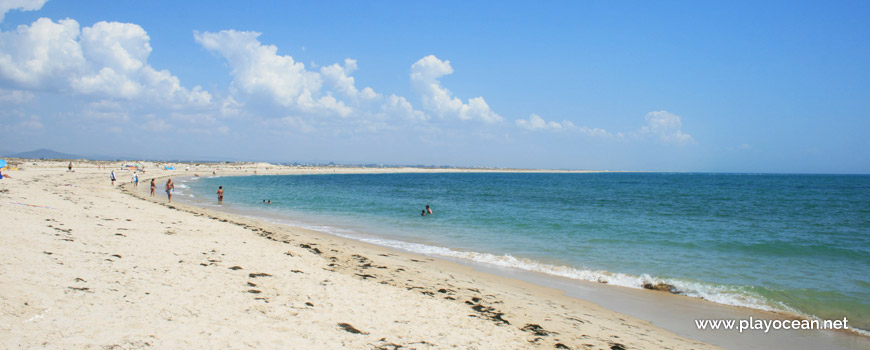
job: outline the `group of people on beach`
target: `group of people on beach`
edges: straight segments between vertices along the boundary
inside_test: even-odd
[[[175,187],[172,179],[168,178],[164,188],[169,201],[171,204],[172,194]],[[222,206],[224,197],[224,190],[222,185],[218,187],[217,194],[218,204]],[[152,178],[150,184],[150,193],[151,197],[155,197],[155,192],[156,186],[155,179]],[[422,211],[421,216],[431,215],[435,213],[427,204]],[[138,187],[138,175],[134,172],[132,182],[134,183],[134,187]],[[114,170],[110,174],[113,187],[116,180]],[[263,204],[271,205],[273,201],[264,199]],[[71,172],[72,163],[70,163],[70,170]]]

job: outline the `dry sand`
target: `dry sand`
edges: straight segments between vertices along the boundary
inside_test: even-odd
[[[557,348],[580,349],[706,349],[715,347],[679,336],[645,322],[564,295],[559,291],[476,271],[454,263],[404,253],[299,228],[288,227],[165,201],[161,180],[155,200],[148,198],[148,178],[172,174],[149,163],[137,189],[110,185],[107,169],[97,169],[95,163],[75,163],[75,172],[66,172],[66,162],[28,161],[8,179],[0,180],[0,209],[4,225],[0,259],[0,348],[192,348],[359,349],[438,348],[484,349]],[[195,166],[187,173],[181,163],[173,174],[212,173],[235,174],[307,172],[370,172],[374,169],[310,169],[272,167],[266,164]],[[112,163],[120,184],[129,182],[130,172],[117,170],[118,162]]]

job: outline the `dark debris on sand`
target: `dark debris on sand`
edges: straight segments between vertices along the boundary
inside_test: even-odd
[[[537,324],[526,324],[525,326],[520,329],[523,331],[530,332],[536,335],[537,336],[548,336],[552,334],[558,334],[558,333],[545,330],[544,328]]]
[[[369,334],[359,330],[351,325],[347,323],[339,323],[338,326],[344,330],[350,333],[355,334]]]

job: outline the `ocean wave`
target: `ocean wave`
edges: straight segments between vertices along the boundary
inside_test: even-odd
[[[694,297],[725,305],[737,306],[775,312],[784,312],[801,315],[802,314],[782,303],[773,302],[742,287],[658,277],[646,274],[636,275],[560,265],[548,264],[531,259],[515,257],[509,254],[498,255],[480,252],[459,250],[431,245],[390,239],[360,234],[352,230],[322,225],[311,225],[289,221],[278,222],[368,243],[425,255],[462,259],[485,264],[534,272],[560,277],[614,285],[642,290],[645,285],[655,285],[662,283],[673,286],[673,293]]]

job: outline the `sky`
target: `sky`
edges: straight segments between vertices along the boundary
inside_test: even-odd
[[[17,152],[43,148],[79,155],[155,159],[235,160],[361,164],[474,166],[528,168],[723,172],[818,173],[870,173],[870,1],[660,1],[437,2],[397,1],[176,1],[0,0],[0,151]]]

